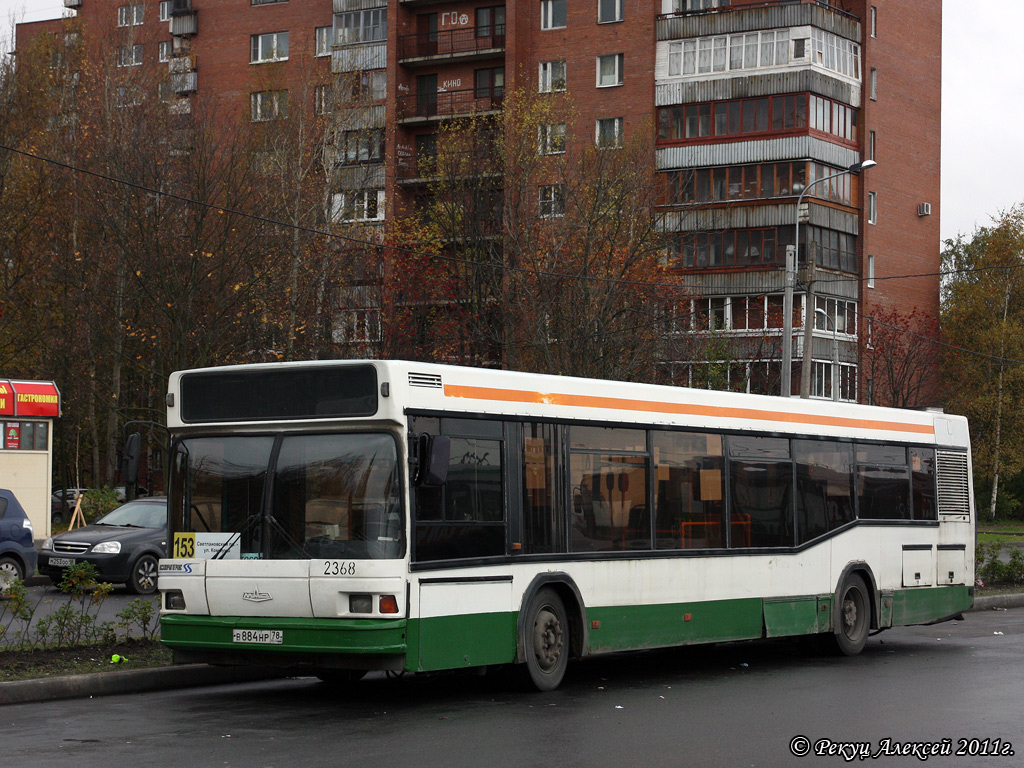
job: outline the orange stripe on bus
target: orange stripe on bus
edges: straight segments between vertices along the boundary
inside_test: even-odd
[[[708,406],[594,396],[535,392],[457,385],[444,385],[445,396],[451,397],[498,401],[621,410],[682,415],[783,422],[789,423],[928,434],[934,434],[933,426],[906,423],[812,415],[721,406]]]

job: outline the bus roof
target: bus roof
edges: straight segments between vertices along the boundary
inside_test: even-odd
[[[251,374],[254,384],[273,372],[310,372],[354,366],[372,366],[376,373],[377,408],[372,415],[351,416],[340,420],[403,423],[408,412],[489,415],[530,419],[583,421],[613,424],[662,425],[711,430],[748,430],[752,432],[806,435],[944,445],[966,449],[968,442],[967,421],[962,417],[927,411],[887,408],[821,400],[790,398],[478,368],[391,360],[336,360],[242,365],[175,372],[169,380],[168,427],[220,423],[212,421],[183,421],[181,414],[181,378],[197,373],[230,372],[244,380]],[[236,426],[251,425],[293,418],[283,415],[276,419],[230,419]],[[304,423],[339,420],[306,417]]]

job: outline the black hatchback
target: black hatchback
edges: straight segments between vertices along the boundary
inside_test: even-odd
[[[147,498],[128,502],[87,526],[63,532],[45,540],[39,552],[38,570],[55,584],[60,582],[66,568],[80,562],[89,562],[95,566],[98,579],[107,582],[126,584],[129,590],[137,594],[153,594],[157,586],[158,559],[167,555],[167,498]]]

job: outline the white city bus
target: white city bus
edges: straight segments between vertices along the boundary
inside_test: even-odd
[[[560,684],[569,658],[616,651],[782,636],[818,635],[849,656],[861,651],[871,630],[941,621],[965,611],[973,601],[974,523],[968,431],[965,419],[938,413],[407,362],[362,360],[255,365],[189,370],[172,375],[167,398],[171,442],[169,502],[173,555],[159,564],[162,639],[179,662],[273,665],[338,681],[359,679],[367,670],[420,671],[519,664],[537,688],[549,690]]]

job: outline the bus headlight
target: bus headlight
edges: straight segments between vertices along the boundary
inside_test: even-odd
[[[182,590],[168,590],[164,595],[164,606],[166,610],[173,610],[178,611],[186,609],[186,604]]]
[[[372,595],[349,595],[349,609],[350,613],[357,613],[372,614]]]

